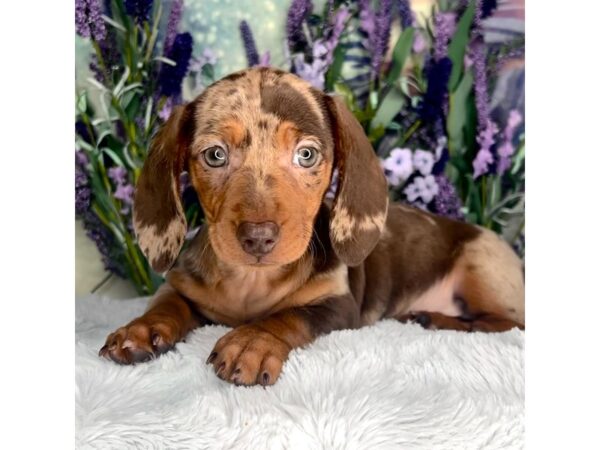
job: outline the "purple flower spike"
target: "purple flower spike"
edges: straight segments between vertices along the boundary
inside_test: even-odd
[[[189,65],[192,53],[193,42],[190,34],[186,32],[176,35],[172,48],[167,57],[173,60],[177,64],[173,66],[166,64],[162,64],[159,79],[160,93],[168,97],[173,96],[177,96],[181,94],[181,84],[188,70]]]
[[[259,66],[270,66],[270,53],[271,52],[267,51],[266,52],[262,54],[259,60]]]
[[[288,42],[289,46],[293,47],[304,40],[302,25],[304,21],[312,11],[313,7],[311,0],[293,0],[288,11],[286,27]]]
[[[119,200],[120,200],[127,205],[132,205],[133,203],[134,187],[130,184],[126,184],[124,185],[119,185],[114,193],[114,197]]]
[[[252,32],[248,24],[244,19],[240,23],[239,27],[244,47],[249,68],[250,67],[258,65],[260,60],[258,52]]]
[[[476,40],[471,46],[469,55],[471,60],[474,74],[474,88],[479,129],[480,131],[487,126],[487,122],[489,117],[489,103],[487,87],[486,65],[485,56],[485,50],[484,43],[480,40]]]
[[[137,23],[142,23],[149,20],[149,15],[153,4],[153,0],[125,0],[124,4],[127,14],[133,17]]]
[[[76,164],[75,173],[75,208],[76,216],[80,217],[88,211],[90,206],[91,198],[91,192],[88,181],[88,178],[86,174],[79,164]]]
[[[106,29],[102,15],[102,10],[100,0],[75,0],[75,24],[77,34],[85,38],[91,38],[97,41],[101,41],[105,39],[107,34]]]
[[[360,0],[359,3],[361,28],[367,35],[367,47],[371,54],[372,77],[374,78],[378,76],[383,60],[388,48],[392,18],[391,11],[392,5],[391,0],[380,0],[378,9],[375,13],[371,7],[370,0]]]
[[[168,20],[165,36],[163,53],[168,55],[174,42],[175,38],[177,34],[177,29],[180,22],[182,16],[183,6],[183,0],[174,0],[171,9]]]
[[[437,13],[434,18],[435,37],[434,58],[438,61],[448,55],[448,42],[454,33],[456,26],[456,15],[453,13]]]
[[[108,176],[114,183],[118,185],[122,185],[127,183],[127,171],[123,166],[119,166],[109,168],[108,172]]]
[[[398,0],[396,2],[402,28],[403,29],[413,26],[414,22],[414,17],[413,13],[411,9],[410,2],[409,0]]]
[[[511,158],[514,153],[515,149],[512,141],[517,127],[521,124],[523,119],[522,116],[518,110],[511,110],[509,115],[504,133],[505,142],[497,148],[498,157],[499,157],[497,170],[501,176],[510,166],[511,162]]]
[[[494,136],[499,131],[495,123],[488,119],[485,128],[481,131],[476,139],[480,147],[480,148],[473,162],[474,174],[475,179],[489,171],[489,166],[495,161],[491,152],[491,148],[495,141]]]
[[[462,204],[460,199],[457,194],[453,185],[445,175],[435,176],[436,182],[439,188],[438,193],[434,198],[433,207],[433,211],[438,214],[452,219],[459,220],[464,219],[464,215],[461,210]]]

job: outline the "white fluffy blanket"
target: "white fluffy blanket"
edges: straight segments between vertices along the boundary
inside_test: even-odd
[[[119,366],[96,356],[107,334],[143,311],[146,300],[110,300],[92,296],[77,300],[76,349],[76,440],[78,448],[243,449],[365,449],[388,448],[413,449],[493,449],[522,448],[524,444],[524,381],[523,358],[524,334],[518,330],[498,334],[464,333],[449,331],[427,331],[414,324],[405,325],[389,320],[361,330],[335,332],[319,339],[306,349],[293,351],[277,383],[271,387],[237,387],[219,380],[205,361],[217,339],[229,330],[225,327],[211,326],[196,330],[173,351],[151,362],[132,366]]]

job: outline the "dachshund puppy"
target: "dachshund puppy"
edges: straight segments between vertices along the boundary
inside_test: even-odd
[[[427,328],[494,332],[524,326],[524,284],[522,263],[509,246],[491,231],[431,214],[400,204],[388,204],[386,181],[379,162],[359,123],[340,99],[322,93],[294,75],[266,67],[237,72],[213,84],[191,103],[176,108],[154,139],[137,185],[134,206],[134,223],[140,247],[156,272],[166,272],[166,282],[154,296],[146,313],[109,335],[99,354],[124,365],[144,361],[168,351],[192,329],[210,323],[226,324],[234,329],[218,340],[207,361],[222,379],[240,385],[274,384],[291,350],[306,345],[329,331],[367,326],[383,318],[414,321]],[[179,174],[187,170],[205,212],[205,225],[181,254],[187,224],[180,199]],[[324,199],[335,166],[339,172],[338,191],[331,205]]]

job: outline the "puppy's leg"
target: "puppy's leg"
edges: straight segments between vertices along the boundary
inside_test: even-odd
[[[334,330],[358,327],[359,319],[358,307],[351,293],[326,299],[317,304],[285,310],[251,324],[239,326],[218,340],[206,363],[212,363],[218,376],[224,380],[240,385],[249,385],[260,384],[264,386],[273,384],[278,377],[290,351],[308,344],[318,336]]]
[[[179,295],[168,284],[164,284],[157,292],[148,309],[143,315],[112,333],[107,337],[106,344],[99,350],[99,355],[121,364],[130,364],[149,360],[173,348],[175,344],[183,339],[189,331],[205,323],[205,319],[195,314],[185,300]]]
[[[464,331],[498,332],[507,331],[514,328],[524,329],[524,325],[508,318],[493,314],[484,314],[475,318],[466,319],[458,317],[447,316],[443,314],[435,312],[420,311],[400,316],[398,320],[402,322],[415,322],[427,329],[440,329]]]
[[[524,330],[524,284],[522,262],[512,250],[499,236],[488,230],[482,230],[481,235],[465,245],[462,253],[448,277],[452,282],[451,290],[448,294],[449,299],[460,298],[460,301],[452,300],[456,305],[460,305],[460,317],[451,317],[434,310],[424,311],[419,309],[396,318],[401,321],[413,321],[427,328],[491,332],[506,331],[516,327]]]

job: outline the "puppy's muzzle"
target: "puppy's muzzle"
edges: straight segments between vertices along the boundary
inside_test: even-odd
[[[269,221],[260,223],[243,222],[238,226],[237,233],[237,237],[244,251],[249,254],[259,258],[271,252],[275,246],[279,238],[279,226],[273,222]]]

